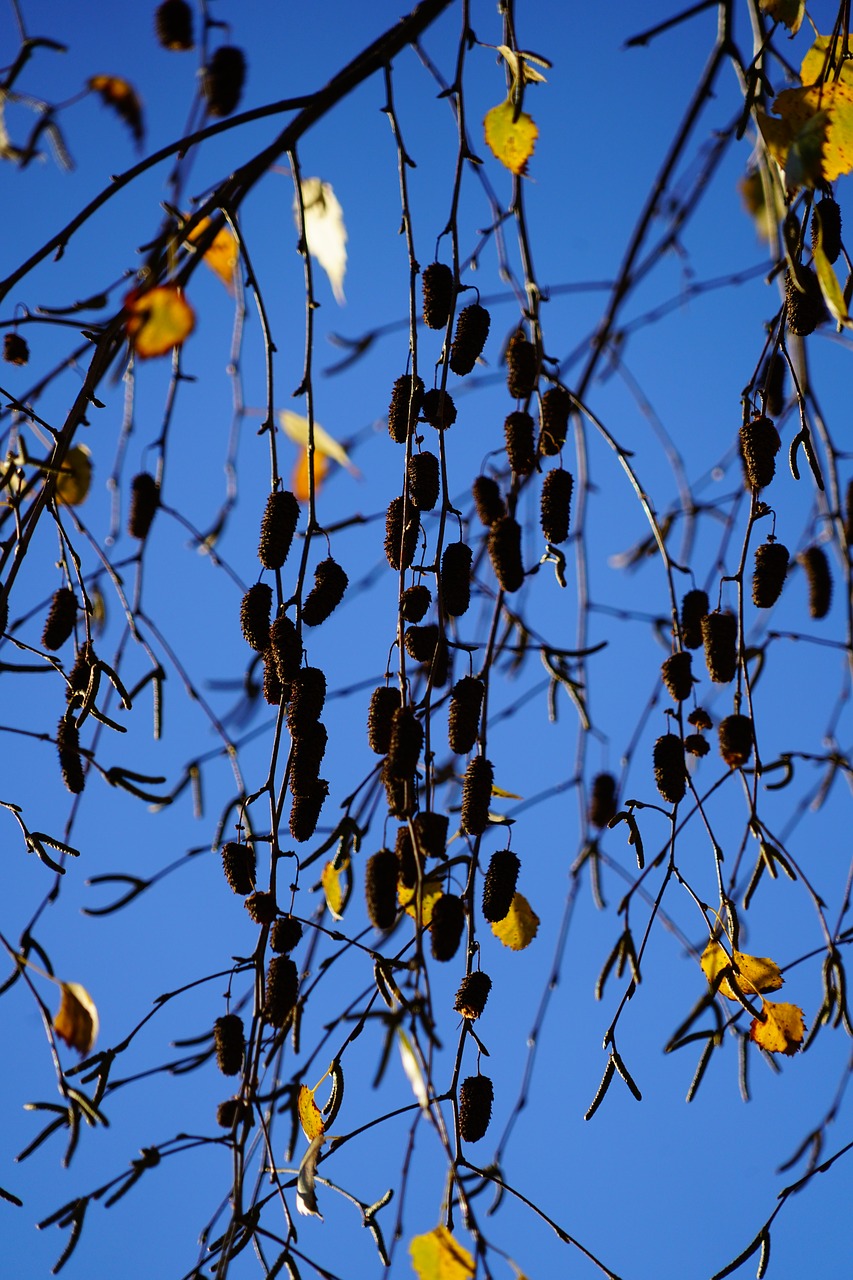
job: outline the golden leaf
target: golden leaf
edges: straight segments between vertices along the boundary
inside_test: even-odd
[[[103,102],[114,110],[128,125],[138,146],[141,146],[144,139],[142,104],[136,92],[128,82],[118,76],[98,75],[89,79],[88,87],[99,94]]]
[[[484,121],[485,141],[499,161],[516,175],[524,175],[527,163],[533,153],[538,133],[538,129],[532,118],[525,112],[520,112],[515,119],[516,109],[510,97],[505,102],[491,109],[487,114]]]
[[[804,0],[760,0],[760,10],[773,21],[780,22],[789,29],[792,35],[796,35],[800,28],[805,12],[805,5]]]
[[[234,293],[234,279],[239,259],[237,242],[228,227],[222,226],[204,254],[204,262],[218,277],[230,293]],[[210,218],[204,218],[194,228],[188,238],[190,243],[196,242],[210,225]]]
[[[319,424],[315,421],[313,430],[315,453],[331,459],[348,470],[355,476],[359,475],[358,470],[352,463],[344,447]],[[281,410],[278,415],[280,424],[285,434],[293,441],[307,450],[309,443],[309,422],[307,418],[288,410]]]
[[[56,479],[55,494],[58,501],[70,506],[80,505],[87,497],[91,486],[92,470],[91,453],[86,445],[75,445],[67,453]]]
[[[99,1022],[97,1008],[85,988],[80,983],[60,983],[62,995],[60,1007],[53,1020],[53,1027],[57,1035],[84,1057],[90,1053],[98,1034]]]
[[[325,1133],[325,1128],[321,1113],[315,1101],[315,1091],[304,1084],[299,1089],[297,1103],[298,1115],[303,1132],[310,1143]]]
[[[708,980],[712,984],[720,971],[733,963],[739,988],[747,998],[760,993],[779,989],[783,984],[784,980],[778,967],[772,959],[753,956],[734,950],[731,960],[722,946],[717,942],[709,941],[699,961]],[[731,1000],[738,1000],[728,980],[724,978],[718,988],[721,994]]]
[[[340,866],[336,867],[334,861],[330,861],[325,864],[321,876],[321,880],[328,908],[336,920],[342,919],[344,911],[347,905],[352,889],[351,861],[347,858]]]
[[[310,497],[309,476],[309,457],[307,447],[300,450],[292,472],[290,489],[299,502],[307,503]],[[323,454],[315,452],[314,465],[314,483],[315,495],[319,492],[329,469],[329,462]]]
[[[800,185],[812,186],[824,182],[830,182],[853,169],[853,83],[839,81],[820,85],[782,91],[774,101],[773,107],[789,131],[790,143],[785,165],[787,187],[791,190]],[[793,158],[795,172],[789,173]]]
[[[764,1021],[753,1019],[750,1029],[750,1038],[755,1043],[770,1053],[783,1053],[790,1056],[797,1052],[801,1046],[805,1031],[803,1011],[795,1005],[762,1000],[762,1010],[765,1015]]]
[[[837,322],[844,327],[853,328],[853,321],[848,314],[840,284],[832,266],[823,249],[820,236],[813,250],[813,257],[814,265],[821,291],[829,311]]]
[[[430,925],[435,904],[443,894],[442,882],[436,878],[427,877],[423,882],[422,891],[422,922],[425,928]],[[399,883],[398,888],[398,900],[400,904],[412,918],[416,918],[416,903],[417,887],[408,888]]]
[[[835,39],[830,35],[819,35],[804,57],[800,69],[801,80],[804,85],[815,85],[827,72],[827,78],[834,81],[837,77],[841,82],[853,85],[853,66],[847,58],[839,64],[839,57],[842,51],[842,43],[840,39]],[[847,51],[848,55],[853,54],[853,46],[848,39]],[[833,48],[832,56],[827,60],[827,54],[831,44]]]
[[[513,51],[508,45],[493,46],[508,64],[513,82],[517,83],[521,75],[526,83],[546,82],[546,77],[536,70],[536,66],[541,66],[549,69],[553,66],[550,61],[545,58],[528,51]]]
[[[458,1243],[447,1228],[439,1226],[432,1231],[415,1237],[410,1242],[409,1251],[414,1271],[420,1280],[470,1280],[474,1275],[474,1262],[470,1253]]]
[[[524,949],[533,941],[538,932],[540,921],[527,900],[521,893],[515,892],[508,915],[503,920],[491,924],[492,931],[502,944],[512,950],[517,951]]]
[[[194,313],[180,289],[172,285],[163,285],[144,292],[132,291],[125,297],[124,304],[127,313],[126,330],[128,338],[138,357],[147,358],[168,354],[174,347],[182,345],[194,328],[195,322]]]

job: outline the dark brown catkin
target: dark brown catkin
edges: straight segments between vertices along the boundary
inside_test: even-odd
[[[389,774],[399,779],[409,779],[415,774],[423,743],[423,728],[411,706],[402,706],[393,713],[389,748],[387,756],[386,765]]]
[[[476,969],[462,979],[455,998],[454,1009],[467,1019],[474,1020],[480,1017],[483,1012],[492,984],[487,974]]]
[[[242,1069],[245,1044],[244,1026],[242,1018],[235,1014],[226,1014],[216,1019],[214,1026],[214,1044],[217,1066],[222,1074],[230,1076],[237,1075]]]
[[[401,695],[399,689],[389,686],[383,686],[373,690],[368,711],[368,743],[371,751],[379,755],[384,755],[389,751],[391,735],[393,714],[401,705]]]
[[[396,853],[389,849],[382,849],[368,859],[365,874],[365,891],[368,916],[376,930],[385,931],[393,926],[397,913],[397,887],[398,861]]]
[[[462,1081],[459,1090],[459,1114],[460,1134],[464,1141],[473,1143],[480,1140],[485,1134],[489,1126],[494,1098],[493,1082],[484,1075],[470,1076]]]
[[[396,443],[405,444],[409,430],[413,430],[420,413],[424,392],[424,385],[421,377],[416,377],[413,382],[411,375],[406,374],[398,378],[394,383],[388,415],[389,434]]]
[[[398,778],[389,772],[387,758],[382,767],[380,776],[386,793],[386,802],[389,815],[403,819],[412,816],[417,807],[418,795],[417,778],[414,774],[408,778]]]
[[[290,550],[300,514],[299,504],[294,494],[288,491],[277,491],[268,496],[261,524],[258,555],[262,566],[269,570],[279,569],[284,565]]]
[[[472,492],[478,517],[484,526],[489,527],[496,521],[506,514],[506,507],[497,482],[491,477],[484,475],[477,476],[472,485]]]
[[[615,777],[607,772],[596,775],[593,781],[588,814],[590,823],[600,829],[606,828],[617,811],[617,785]]]
[[[318,721],[325,705],[326,689],[326,680],[324,672],[318,667],[305,667],[300,669],[290,684],[290,698],[287,711],[287,722],[290,733],[295,736],[301,733],[313,722]]]
[[[658,738],[654,746],[653,758],[655,781],[660,794],[668,803],[677,804],[685,794],[687,777],[683,746],[679,737],[671,732]]]
[[[432,597],[428,588],[420,583],[406,589],[403,593],[401,599],[401,615],[406,622],[419,623],[427,613],[431,604]]]
[[[681,639],[685,648],[696,650],[702,646],[703,642],[701,625],[702,619],[708,612],[709,606],[709,600],[706,592],[699,589],[693,589],[684,595],[681,608]]]
[[[302,607],[302,621],[306,626],[316,627],[326,620],[342,601],[348,584],[347,574],[331,556],[317,564],[314,572],[315,582]]]
[[[695,733],[686,735],[684,742],[685,750],[690,754],[698,758],[705,756],[710,750],[710,745],[702,733]]]
[[[795,283],[789,270],[786,274],[785,282],[787,323],[790,330],[797,336],[808,336],[828,317],[822,294],[815,272],[810,268],[800,268],[800,277],[805,289],[801,291]]]
[[[302,729],[299,734],[293,737],[291,755],[290,782],[292,792],[297,795],[306,795],[318,777],[328,739],[327,731],[324,725],[317,721]]]
[[[246,897],[243,905],[253,922],[259,926],[270,925],[276,917],[277,911],[276,899],[273,893],[266,891],[257,891]]]
[[[397,861],[398,876],[402,885],[409,889],[414,889],[423,870],[422,861],[418,858],[408,825],[401,825],[396,832],[394,853]]]
[[[391,568],[396,571],[409,568],[413,562],[418,543],[419,519],[417,511],[411,503],[406,504],[403,496],[393,498],[386,512],[385,540],[384,547],[386,557]]]
[[[202,82],[202,89],[210,115],[221,118],[232,114],[240,102],[246,75],[246,61],[242,50],[234,46],[222,46],[215,51],[203,73]]]
[[[690,696],[694,682],[692,674],[692,659],[689,652],[680,652],[672,655],[664,661],[661,668],[662,680],[668,692],[675,702],[682,702]]]
[[[773,422],[765,416],[758,416],[740,428],[740,444],[748,485],[755,489],[762,489],[770,484],[775,474],[775,457],[781,446],[780,438]]]
[[[770,608],[775,604],[781,595],[789,563],[789,553],[787,547],[777,542],[768,542],[758,546],[755,551],[752,585],[752,601],[757,608]]]
[[[131,498],[128,522],[128,532],[131,537],[141,541],[147,537],[155,514],[159,504],[159,486],[154,476],[146,472],[142,472],[133,477],[131,484]]]
[[[429,811],[423,811],[415,816],[413,823],[416,839],[421,852],[426,856],[441,858],[445,857],[449,822],[447,815]]]
[[[441,329],[446,327],[450,314],[453,298],[454,287],[453,273],[450,267],[440,262],[433,262],[424,269],[422,279],[423,301],[423,317],[425,325],[431,329]]]
[[[720,753],[726,764],[733,768],[739,768],[747,762],[752,754],[753,738],[753,723],[749,717],[739,714],[732,714],[721,720],[718,726]]]
[[[445,613],[452,617],[460,617],[468,610],[470,603],[470,581],[472,557],[471,548],[462,541],[447,544],[442,557],[441,568],[441,580],[442,596]]]
[[[42,644],[45,649],[52,651],[58,650],[72,634],[77,610],[77,601],[73,590],[63,586],[54,593],[42,635]]]
[[[421,407],[421,414],[425,420],[437,430],[446,430],[456,421],[457,413],[454,401],[448,393],[436,388],[426,392],[423,397]]]
[[[459,947],[465,923],[465,909],[461,898],[452,894],[443,894],[433,905],[430,930],[431,936],[431,953],[437,961],[446,962],[454,957]]]
[[[524,573],[521,552],[521,527],[512,516],[506,515],[492,525],[488,537],[488,551],[493,570],[501,588],[508,592],[514,592],[520,589],[524,580]]]
[[[89,685],[92,670],[97,660],[94,650],[90,642],[86,641],[77,651],[74,662],[67,676],[66,700],[70,703],[82,704]]]
[[[244,1117],[245,1109],[243,1101],[238,1097],[229,1098],[218,1104],[216,1113],[217,1125],[229,1131]]]
[[[271,653],[281,684],[289,684],[299,672],[302,656],[302,647],[295,624],[284,614],[272,621],[269,633],[269,645],[265,655]]]
[[[520,866],[519,859],[510,849],[498,850],[492,855],[484,880],[482,902],[483,917],[490,923],[497,923],[505,919],[510,910],[515,893]]]
[[[547,456],[553,456],[559,453],[565,443],[568,427],[568,419],[571,406],[571,398],[566,390],[561,387],[553,387],[544,393],[541,404],[540,425],[539,452]]]
[[[711,679],[716,683],[728,683],[733,679],[737,668],[737,617],[730,611],[706,614],[701,623],[706,664]]]
[[[165,0],[155,10],[155,30],[158,41],[162,48],[171,51],[187,51],[193,48],[193,25],[192,10],[186,0]]]
[[[811,224],[811,242],[814,249],[820,239],[823,250],[830,263],[834,263],[841,253],[841,228],[842,224],[840,207],[834,199],[825,196],[813,209]]]
[[[531,415],[524,411],[515,411],[507,416],[504,425],[505,446],[509,463],[513,472],[519,475],[529,475],[535,468],[535,459],[534,422]]]
[[[705,709],[700,706],[691,711],[687,716],[687,720],[689,724],[701,730],[705,730],[710,729],[713,725],[712,719]]]
[[[763,385],[764,393],[764,408],[768,415],[777,416],[783,412],[785,404],[787,364],[780,354],[774,353],[766,362],[759,382],[759,386]]]
[[[801,554],[798,558],[804,569],[808,583],[809,597],[809,614],[812,619],[817,620],[824,618],[829,611],[832,597],[832,580],[828,558],[823,548],[818,545],[813,545]]]
[[[411,455],[407,468],[407,484],[410,503],[420,511],[432,510],[437,503],[440,491],[439,459],[433,454],[425,451]]]
[[[451,371],[458,376],[465,376],[472,371],[485,346],[490,327],[490,316],[488,310],[475,302],[463,308],[458,315],[449,361]]]
[[[507,374],[507,385],[510,396],[516,399],[526,399],[532,394],[536,384],[537,366],[536,346],[528,340],[523,330],[519,329],[511,337],[506,350]]]
[[[269,643],[270,629],[270,617],[272,605],[272,589],[267,583],[259,582],[250,587],[242,599],[240,614],[242,633],[247,643],[258,652],[263,652]]]
[[[269,944],[272,951],[278,954],[288,954],[298,945],[303,935],[303,929],[300,921],[290,916],[285,916],[275,920],[271,928],[269,938]]]
[[[223,868],[226,880],[234,893],[245,896],[253,892],[256,872],[256,858],[253,846],[228,841],[223,847],[221,852]]]
[[[303,843],[311,838],[315,831],[323,805],[328,795],[329,785],[325,779],[318,779],[311,787],[307,795],[293,795],[289,824],[290,833],[296,842]]]
[[[461,828],[464,833],[475,836],[481,834],[488,827],[489,812],[493,780],[493,765],[484,756],[475,756],[468,764],[464,776],[460,823]]]
[[[63,781],[68,791],[73,794],[80,794],[85,788],[85,777],[79,747],[79,735],[77,727],[72,720],[64,717],[59,722],[57,730],[57,750]]]
[[[482,681],[472,676],[465,676],[455,683],[451,692],[448,716],[448,732],[450,749],[456,754],[464,755],[473,749],[478,737],[480,713],[484,696],[484,687]]]
[[[267,974],[263,1016],[274,1027],[283,1027],[294,1010],[298,997],[298,971],[295,963],[289,956],[274,956],[269,963]]]
[[[16,332],[5,333],[3,345],[3,358],[5,362],[21,367],[26,366],[29,360],[29,348],[25,339]]]
[[[566,541],[569,534],[570,514],[573,480],[571,473],[561,468],[555,468],[545,476],[541,493],[540,510],[541,525],[545,539],[548,543],[557,545]]]
[[[269,645],[263,654],[263,668],[262,691],[265,702],[269,705],[278,706],[281,702],[284,695],[284,688],[272,645]]]
[[[430,663],[435,655],[440,636],[438,626],[434,623],[421,626],[412,626],[407,628],[404,635],[404,646],[408,654],[416,661],[422,663]]]

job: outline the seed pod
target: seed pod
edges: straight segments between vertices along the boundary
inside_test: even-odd
[[[707,668],[712,681],[719,683],[728,683],[733,679],[737,669],[737,619],[731,611],[708,613],[702,618],[701,627]]]
[[[262,1016],[274,1027],[283,1027],[290,1017],[296,1005],[298,996],[298,971],[295,963],[289,956],[275,956],[270,960],[267,974],[265,999]]]
[[[807,336],[828,318],[822,294],[815,272],[810,268],[801,268],[801,279],[806,288],[802,292],[795,283],[789,270],[786,274],[785,282],[787,323],[791,332],[798,336]]]
[[[302,658],[302,647],[295,624],[286,615],[281,615],[272,622],[269,633],[269,647],[265,653],[270,653],[274,661],[280,681],[283,685],[288,685],[298,675]]]
[[[270,925],[277,916],[277,907],[274,893],[263,891],[257,891],[247,896],[244,902],[244,906],[253,922],[258,925]]]
[[[397,903],[397,884],[398,862],[396,854],[391,849],[382,849],[367,860],[365,876],[365,891],[368,915],[374,927],[383,932],[391,928],[395,922],[398,908]]]
[[[268,496],[261,526],[258,555],[264,569],[273,570],[280,569],[284,564],[290,551],[300,512],[298,501],[292,492],[285,491],[275,491]]]
[[[526,411],[517,411],[508,415],[504,425],[505,445],[510,466],[513,472],[518,475],[529,475],[535,468],[534,423],[532,416]]]
[[[29,348],[25,339],[20,335],[14,332],[9,332],[4,335],[3,358],[5,362],[21,367],[26,366],[29,360]]]
[[[318,777],[328,740],[327,730],[324,725],[317,721],[302,728],[299,733],[293,737],[292,744],[290,772],[290,783],[293,793],[297,795],[305,795]]]
[[[214,1022],[214,1046],[218,1069],[224,1074],[230,1076],[239,1074],[242,1069],[245,1045],[244,1026],[242,1018],[235,1014],[225,1014]]]
[[[472,749],[477,740],[479,729],[479,720],[484,694],[484,687],[482,681],[470,676],[464,676],[452,688],[448,717],[448,733],[451,750],[456,754],[465,755]]]
[[[269,643],[270,629],[270,617],[272,605],[272,589],[265,581],[254,584],[245,594],[241,604],[240,618],[243,635],[247,643],[258,652],[263,652]]]
[[[455,998],[454,1009],[467,1019],[474,1020],[480,1017],[483,1012],[492,984],[488,975],[476,969],[464,977],[459,987]]]
[[[82,704],[89,686],[92,670],[97,660],[94,650],[90,642],[86,641],[78,650],[72,667],[67,678],[66,700],[70,703]]]
[[[524,580],[524,573],[521,555],[521,529],[517,521],[508,515],[503,517],[492,525],[488,537],[488,551],[493,570],[501,588],[508,592],[514,592],[520,589]]]
[[[465,909],[461,898],[455,895],[444,893],[433,905],[431,924],[431,949],[433,957],[438,961],[446,962],[452,959],[458,950],[465,923]]]
[[[509,848],[495,852],[492,856],[484,879],[482,905],[484,918],[490,923],[497,923],[505,919],[510,910],[515,893],[520,866],[519,859]]]
[[[553,456],[559,453],[565,443],[568,427],[568,418],[571,407],[571,397],[563,387],[554,387],[546,391],[542,398],[541,406],[540,425],[539,452],[547,456]]]
[[[853,547],[853,480],[848,482],[845,499],[845,510],[844,529],[847,542],[849,548]]]
[[[406,509],[406,517],[404,525],[404,498],[400,496],[393,499],[389,505],[386,515],[386,528],[384,548],[389,565],[393,570],[408,569],[413,562],[418,543],[419,519],[417,511],[410,502]]]
[[[484,756],[476,756],[470,760],[464,775],[460,825],[463,832],[475,836],[482,834],[488,825],[489,811],[493,780],[493,766]]]
[[[221,118],[232,114],[240,102],[246,75],[246,61],[243,52],[235,46],[222,46],[215,51],[203,73],[202,82],[202,89],[210,115]]]
[[[130,536],[141,541],[147,537],[155,514],[159,504],[159,486],[154,476],[146,472],[135,475],[131,483],[131,501],[128,522],[128,532]]]
[[[316,828],[322,807],[328,795],[329,785],[326,780],[318,779],[311,787],[307,795],[293,795],[289,824],[290,833],[297,842],[303,843],[312,837]]]
[[[463,616],[470,606],[470,580],[472,557],[471,549],[463,541],[447,544],[442,557],[441,568],[441,585],[444,610],[451,617]]]
[[[754,568],[752,583],[752,597],[754,605],[759,608],[770,608],[776,603],[780,596],[788,569],[789,555],[788,548],[778,542],[768,542],[757,547],[755,551]]]
[[[396,832],[394,854],[397,861],[397,873],[402,886],[412,890],[418,882],[419,873],[423,873],[423,867],[418,858],[412,840],[408,825],[401,825]]]
[[[426,664],[432,661],[439,643],[440,632],[437,625],[433,623],[420,626],[412,626],[407,628],[404,635],[404,644],[406,651],[415,661]]]
[[[328,557],[315,567],[315,583],[304,602],[302,609],[302,620],[305,625],[311,627],[318,626],[328,618],[341,602],[348,585],[348,578],[345,572],[332,557]]]
[[[421,407],[421,414],[425,420],[437,430],[446,430],[456,421],[457,412],[453,399],[448,393],[436,388],[426,392],[423,397]]]
[[[414,390],[412,376],[407,374],[397,379],[394,384],[388,415],[389,434],[396,443],[405,444],[408,434],[416,425],[420,412],[424,394],[424,384],[420,377],[414,378]]]
[[[711,728],[713,724],[712,719],[705,709],[700,706],[691,711],[687,717],[688,723],[700,730],[706,730]]]
[[[681,613],[681,639],[685,648],[694,650],[701,647],[703,643],[701,623],[703,617],[708,613],[709,603],[707,593],[702,590],[694,589],[686,593],[682,600]]]
[[[57,750],[63,781],[68,791],[73,794],[80,794],[85,788],[85,779],[79,747],[79,735],[77,727],[72,720],[63,717],[59,722],[57,730]]]
[[[694,733],[686,736],[684,742],[685,750],[690,754],[698,758],[704,757],[710,750],[710,745],[702,733]]]
[[[817,620],[824,618],[829,611],[832,597],[832,581],[828,559],[823,547],[814,545],[801,554],[798,558],[806,573],[809,591],[809,614],[812,619]]]
[[[42,646],[51,651],[57,651],[72,634],[77,610],[77,601],[73,590],[63,586],[54,593],[42,635]]]
[[[303,933],[302,923],[291,916],[285,916],[275,920],[270,931],[269,942],[272,951],[281,954],[288,954],[300,943]]]
[[[787,367],[785,360],[777,352],[770,356],[765,364],[760,380],[764,388],[764,407],[767,414],[775,417],[783,412],[785,404],[785,390]]]
[[[272,645],[268,645],[263,654],[263,673],[262,690],[265,702],[273,706],[278,706],[281,702],[284,695],[284,687],[281,680],[279,670]]]
[[[680,703],[690,696],[694,681],[692,675],[692,659],[690,654],[686,652],[680,652],[670,656],[662,665],[661,671],[663,682],[673,700]]]
[[[430,606],[432,597],[430,591],[426,586],[420,584],[407,588],[403,593],[401,599],[401,615],[406,622],[419,623],[426,614]]]
[[[423,728],[411,706],[402,706],[395,711],[392,717],[391,738],[386,762],[387,770],[390,775],[399,779],[408,779],[415,773],[423,744]]]
[[[411,455],[407,468],[408,495],[410,503],[420,511],[433,510],[439,497],[440,487],[439,460],[434,454],[425,451]]]
[[[589,821],[599,829],[604,829],[615,815],[617,811],[617,785],[615,777],[607,772],[596,775],[593,781],[589,809]]]
[[[398,688],[390,686],[383,686],[376,689],[371,696],[368,714],[368,743],[372,752],[384,756],[389,749],[393,714],[401,705],[401,694]]]
[[[573,480],[571,473],[557,467],[546,475],[542,487],[540,507],[542,529],[546,542],[557,545],[566,541],[569,533],[570,514]]]
[[[414,817],[413,824],[418,845],[423,855],[438,858],[444,858],[446,853],[447,835],[449,822],[447,815],[429,811],[423,811]]]
[[[222,848],[222,859],[224,874],[229,885],[234,893],[245,896],[253,892],[256,872],[256,858],[253,846],[228,841]]]
[[[287,712],[287,724],[292,736],[296,736],[304,732],[310,724],[318,720],[323,710],[326,693],[326,679],[322,669],[313,667],[306,667],[300,669],[290,685],[290,699]]]
[[[398,778],[389,772],[387,759],[383,764],[380,777],[385,788],[388,813],[391,817],[406,818],[412,816],[417,808],[418,798],[417,776],[413,774],[410,778]]]
[[[155,30],[159,44],[165,49],[171,51],[187,51],[193,48],[193,27],[192,10],[186,0],[165,0],[158,7],[155,13]]]
[[[450,370],[458,376],[465,376],[472,371],[485,346],[490,327],[490,316],[488,311],[475,302],[463,308],[458,316],[455,334],[452,343],[449,364]]]
[[[523,330],[519,328],[511,337],[506,350],[507,374],[507,385],[510,396],[516,399],[526,399],[532,394],[535,387],[538,365],[535,345],[528,340]]]
[[[768,417],[758,416],[740,428],[740,446],[748,485],[756,490],[768,486],[775,475],[775,457],[781,446],[780,438],[773,422]]]
[[[718,731],[720,753],[726,763],[733,768],[739,768],[747,762],[752,754],[753,738],[753,723],[749,717],[739,714],[731,714],[719,722]]]
[[[685,794],[687,777],[683,746],[679,737],[671,732],[658,738],[654,746],[653,759],[656,785],[661,795],[668,803],[677,804]]]
[[[454,292],[453,272],[447,265],[439,262],[433,262],[424,269],[422,279],[423,301],[423,317],[425,325],[431,329],[441,329],[446,327],[450,314]]]
[[[466,1078],[460,1085],[459,1094],[459,1120],[461,1137],[468,1142],[476,1142],[484,1136],[490,1123],[494,1094],[492,1081],[483,1074]]]
[[[830,263],[835,263],[841,252],[841,228],[842,224],[840,207],[836,201],[829,197],[824,197],[813,209],[811,224],[811,241],[813,249],[817,247],[818,239],[820,239],[823,250]]]
[[[483,525],[488,527],[506,514],[506,508],[497,483],[492,477],[481,475],[475,478],[472,487],[472,492],[478,517]]]

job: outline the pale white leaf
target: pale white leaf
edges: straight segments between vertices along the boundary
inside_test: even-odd
[[[356,476],[360,474],[352,462],[343,446],[336,440],[315,421],[314,426],[314,444],[317,452],[330,458]],[[277,413],[283,432],[298,445],[307,448],[309,441],[309,424],[308,419],[289,410],[282,410]]]
[[[397,1033],[403,1067],[418,1102],[423,1109],[428,1110],[429,1100],[427,1088],[418,1058],[411,1041],[405,1031],[398,1027]]]
[[[327,1138],[325,1134],[320,1133],[310,1144],[301,1162],[298,1174],[297,1187],[297,1210],[304,1216],[316,1216],[322,1220],[322,1215],[319,1211],[315,1190],[315,1183],[317,1164],[322,1147]]]
[[[301,187],[304,215],[304,231],[308,250],[327,274],[337,301],[341,306],[345,302],[343,283],[347,260],[347,235],[342,208],[334,193],[332,186],[317,177],[302,179]]]

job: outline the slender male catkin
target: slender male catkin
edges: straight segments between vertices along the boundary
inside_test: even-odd
[[[781,594],[789,564],[789,553],[787,547],[777,542],[768,542],[758,546],[755,551],[752,585],[752,601],[757,608],[770,608],[776,603]]]
[[[423,300],[423,317],[425,325],[431,329],[441,329],[446,327],[448,321],[453,300],[453,273],[450,267],[440,262],[433,262],[424,269],[422,278]]]
[[[511,849],[503,849],[493,853],[484,880],[483,888],[482,907],[484,918],[490,923],[497,923],[505,919],[510,910],[515,893],[520,867],[519,859]]]
[[[677,804],[685,794],[687,777],[683,746],[679,737],[671,732],[658,738],[654,746],[653,760],[656,785],[661,795],[668,803]]]
[[[548,543],[557,545],[566,541],[569,534],[570,514],[573,480],[571,473],[561,468],[555,468],[546,475],[543,483],[540,505],[541,525],[545,539]]]
[[[496,521],[506,514],[506,507],[497,482],[491,477],[484,475],[477,476],[472,485],[472,492],[478,517],[484,526],[489,527]]]
[[[479,1141],[485,1134],[489,1126],[494,1097],[493,1082],[484,1075],[470,1076],[462,1081],[459,1090],[459,1116],[460,1132],[464,1141],[471,1142]]]
[[[488,311],[475,302],[463,308],[458,317],[449,360],[449,368],[458,376],[464,376],[470,373],[474,367],[484,348],[490,328],[490,316]]]
[[[42,635],[42,644],[45,649],[52,651],[58,650],[72,634],[77,610],[77,600],[73,590],[63,586],[54,593]]]
[[[299,504],[294,494],[288,491],[275,491],[268,496],[261,525],[258,555],[263,568],[270,570],[280,569],[284,564],[290,551],[300,512]]]
[[[393,926],[397,913],[397,888],[398,860],[395,851],[386,848],[379,851],[367,860],[365,875],[365,890],[368,915],[376,930],[385,931]]]
[[[732,611],[716,612],[704,615],[701,621],[701,626],[707,669],[712,680],[716,683],[728,683],[733,679],[737,669],[737,618]]]
[[[465,676],[455,683],[451,692],[448,716],[448,732],[450,749],[457,754],[464,755],[473,749],[478,737],[480,712],[484,696],[484,687],[482,681],[472,676]]]
[[[484,757],[478,755],[471,759],[466,769],[463,781],[463,789],[460,822],[460,826],[463,832],[470,835],[481,835],[488,825],[489,813],[493,781],[493,765]]]
[[[305,625],[311,627],[318,626],[328,618],[341,602],[348,585],[348,576],[332,557],[328,557],[317,565],[314,572],[315,583],[305,600],[302,609],[302,620]]]
[[[803,566],[807,578],[809,593],[809,614],[812,619],[817,620],[824,618],[829,611],[832,597],[832,581],[828,558],[822,546],[814,545],[801,554],[798,558]]]
[[[461,898],[452,894],[444,893],[433,905],[430,930],[432,955],[436,960],[444,962],[451,960],[457,952],[461,939],[465,923],[465,909]]]
[[[69,792],[79,795],[85,788],[85,778],[79,746],[79,734],[75,723],[71,719],[64,717],[59,721],[57,732],[57,750],[63,781]]]

